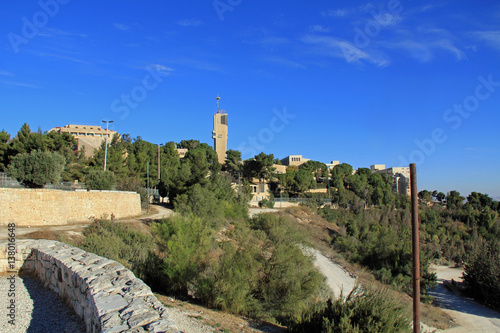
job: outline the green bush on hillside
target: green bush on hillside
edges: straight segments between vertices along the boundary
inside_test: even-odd
[[[14,178],[27,188],[41,188],[46,184],[59,182],[65,163],[65,158],[60,154],[47,151],[34,150],[29,153],[22,153],[13,157],[6,171],[8,176]]]
[[[393,298],[387,297],[386,290],[363,290],[359,287],[354,290],[345,298],[342,297],[334,301],[329,300],[324,304],[319,305],[315,308],[302,316],[301,320],[297,321],[289,326],[290,331],[304,333],[314,332],[323,333],[396,333],[411,332],[411,315],[407,307]]]

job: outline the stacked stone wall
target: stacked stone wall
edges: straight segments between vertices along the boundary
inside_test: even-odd
[[[14,268],[9,267],[9,251],[7,241],[0,241],[0,272],[16,272],[35,275],[41,280],[45,287],[55,291],[84,320],[87,332],[123,332],[127,331],[140,332],[179,332],[169,317],[166,309],[152,293],[149,287],[141,280],[135,277],[133,273],[118,262],[93,254],[57,241],[45,240],[19,240],[15,242]]]
[[[16,226],[59,225],[82,222],[88,222],[93,218],[109,217],[122,218],[140,215],[141,211],[140,195],[134,192],[108,191],[68,191],[45,189],[22,189],[0,188],[0,225],[5,225],[16,222]]]

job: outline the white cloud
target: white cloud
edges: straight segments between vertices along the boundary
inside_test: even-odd
[[[335,10],[331,10],[323,11],[321,14],[322,16],[327,17],[346,17],[349,13],[349,11],[345,9],[339,9]]]
[[[310,26],[309,29],[314,32],[320,32],[325,33],[330,32],[330,28],[325,27],[321,25],[312,25],[314,26]]]
[[[425,44],[420,42],[416,42],[412,40],[401,40],[403,41],[391,42],[382,42],[378,44],[383,47],[391,49],[402,50],[406,52],[411,57],[421,62],[425,62],[429,61],[433,58],[433,54],[430,47]]]
[[[495,48],[500,50],[500,30],[495,30],[497,31],[477,31],[472,33],[473,36],[478,39],[484,41],[491,46]]]
[[[374,52],[369,53],[369,51],[360,49],[350,42],[340,39],[332,37],[320,37],[311,35],[304,38],[302,42],[318,47],[317,52],[323,55],[339,58],[344,58],[348,63],[365,62],[372,63],[379,67],[387,66],[389,62],[386,58]]]
[[[14,76],[14,74],[10,72],[6,71],[4,71],[0,70],[0,76]]]
[[[453,43],[453,42],[447,39],[444,39],[436,41],[432,44],[437,48],[440,48],[447,51],[451,53],[455,56],[457,60],[462,60],[467,59],[467,57],[464,52],[463,52],[456,47]]]
[[[199,20],[193,19],[183,19],[185,20],[181,20],[177,21],[177,24],[183,27],[195,27],[203,25],[203,22]]]
[[[8,86],[13,87],[20,87],[29,88],[38,89],[39,87],[35,85],[23,82],[12,81],[4,80],[0,80],[0,85]]]
[[[308,68],[306,66],[296,62],[282,57],[276,57],[278,56],[274,57],[268,57],[265,59],[266,61],[282,65],[288,67],[296,69],[304,69]]]
[[[396,14],[392,14],[388,12],[379,12],[381,13],[374,15],[373,19],[380,24],[380,25],[385,27],[399,24],[403,19],[400,15]]]
[[[126,31],[129,30],[129,26],[125,25],[126,24],[117,23],[113,23],[113,26],[117,29],[122,31]]]
[[[165,73],[174,71],[174,69],[173,69],[161,64],[149,64],[147,67],[151,68],[156,71],[159,72]]]
[[[38,35],[39,36],[43,37],[56,38],[64,38],[77,37],[86,38],[87,36],[86,34],[76,33],[71,32],[53,28],[44,27],[39,30]]]

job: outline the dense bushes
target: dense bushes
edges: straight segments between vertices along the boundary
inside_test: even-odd
[[[116,181],[115,175],[112,172],[94,168],[89,170],[88,174],[85,177],[85,183],[88,189],[93,190],[111,190]]]
[[[132,270],[136,276],[149,282],[156,273],[154,271],[154,265],[155,257],[153,253],[154,246],[153,237],[130,229],[122,224],[116,223],[112,221],[102,220],[97,220],[84,230],[84,238],[81,244],[74,244],[80,246],[85,250],[110,259],[115,260],[123,264],[127,268]]]
[[[186,215],[180,214],[153,224],[150,229],[152,235],[146,235],[113,222],[97,221],[85,230],[82,245],[84,249],[123,263],[155,290],[183,297],[195,297],[206,305],[234,313],[282,322],[298,318],[316,302],[322,288],[323,278],[314,267],[312,258],[305,256],[298,245],[304,242],[291,221],[268,214],[263,214],[251,219],[239,217],[231,218],[225,215],[225,210],[216,210],[215,206],[237,205],[237,200],[219,193],[194,186],[192,196],[187,196],[185,201],[179,196],[178,208]],[[201,202],[190,199],[199,198]]]
[[[300,241],[299,235],[287,220],[270,215],[259,215],[248,224],[235,221],[219,230],[213,228],[212,224],[199,217],[191,216],[178,216],[153,225],[152,231],[165,256],[161,268],[168,280],[166,282],[172,292],[183,295],[189,294],[198,298],[208,305],[235,313],[258,317],[266,317],[280,320],[284,318],[298,316],[313,303],[321,287],[322,277],[313,267],[312,260],[304,255],[296,244]]]
[[[476,242],[476,246],[472,252],[468,257],[469,258],[465,266],[464,279],[468,287],[469,293],[475,298],[500,310],[500,242],[496,240],[487,241],[479,237]]]
[[[354,290],[345,298],[340,298],[334,301],[329,300],[324,304],[317,305],[313,310],[306,313],[302,316],[301,320],[291,324],[289,328],[293,332],[307,333],[311,332],[326,333],[355,333],[362,332],[373,333],[378,332],[383,333],[410,332],[411,317],[407,306],[396,300],[387,296],[386,290],[363,290],[359,288]]]
[[[326,207],[320,210],[320,214],[329,221],[334,222],[340,227],[340,232],[333,240],[334,247],[345,255],[349,261],[361,264],[371,269],[379,280],[387,284],[391,284],[407,292],[411,291],[412,260],[411,249],[411,238],[410,215],[408,210],[394,210],[387,208],[361,210],[357,213],[350,210],[338,209],[337,210]],[[421,256],[422,273],[421,290],[424,295],[436,282],[436,276],[427,271],[430,263],[428,254],[424,250]]]
[[[18,180],[20,183],[29,188],[42,188],[45,184],[56,183],[61,179],[61,175],[65,164],[65,158],[58,153],[48,151],[34,150],[29,153],[22,153],[13,157],[6,171],[9,176]]]

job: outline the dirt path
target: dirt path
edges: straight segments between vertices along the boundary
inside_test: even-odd
[[[500,313],[485,307],[477,303],[470,299],[461,296],[457,296],[443,285],[443,281],[453,279],[458,282],[462,281],[461,277],[463,270],[444,266],[435,266],[430,269],[437,273],[439,284],[431,293],[437,302],[444,311],[454,318],[456,322],[459,326],[446,330],[437,332],[461,333],[482,332],[488,333],[495,332],[500,332]]]
[[[326,282],[333,292],[336,298],[340,296],[341,294],[345,297],[352,291],[356,284],[356,279],[351,276],[346,270],[322,254],[318,250],[311,248],[304,248],[303,251],[314,256],[315,260],[314,264],[326,278]]]

